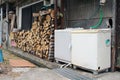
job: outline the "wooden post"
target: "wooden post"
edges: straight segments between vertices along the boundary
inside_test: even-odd
[[[55,14],[54,12],[55,18],[55,29],[57,29],[57,8],[58,4],[57,6],[57,0],[54,0],[54,6]]]
[[[2,28],[3,16],[3,8],[1,6],[0,13],[1,11],[0,17],[1,15],[0,22],[0,46],[2,46]]]
[[[64,29],[64,0],[61,0],[61,11],[63,15],[63,17],[61,21],[61,28]]]
[[[54,0],[54,10],[55,12],[54,13],[55,19],[53,23],[51,23],[55,25],[53,26],[51,26],[51,33],[50,37],[49,50],[48,60],[50,61],[54,61],[54,50],[55,46],[54,41],[55,37],[54,39],[54,32],[56,28],[57,30],[57,0]]]
[[[116,17],[116,11],[117,7],[116,6],[116,1],[118,0],[113,0],[113,31],[112,36],[113,34],[112,41],[113,43],[111,53],[112,53],[111,56],[112,60],[111,61],[111,71],[114,72],[115,70],[116,64],[116,62],[117,58],[116,60],[117,47],[117,33],[116,29],[117,31],[116,24],[116,19],[117,15]]]
[[[6,46],[8,49],[9,43],[9,30],[8,32],[9,28],[9,24],[8,25],[7,23],[6,34]],[[8,16],[9,5],[7,1],[6,3],[6,21],[9,23]]]

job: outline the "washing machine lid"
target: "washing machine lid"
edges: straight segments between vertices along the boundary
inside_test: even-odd
[[[82,29],[84,30],[80,29],[82,30],[73,30],[70,32],[75,33],[103,33],[110,32],[112,30],[110,29]]]

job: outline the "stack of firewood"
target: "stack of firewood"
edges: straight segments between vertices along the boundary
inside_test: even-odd
[[[17,46],[15,46],[21,49],[26,52],[28,52],[32,54],[39,56],[37,57],[48,59],[50,47],[51,46],[50,43],[51,40],[50,36],[52,35],[54,28],[54,10],[50,9],[49,10],[41,11],[38,13],[33,13],[33,17],[35,18],[35,21],[33,22],[31,30],[27,31],[22,30],[22,31],[14,33],[14,38]],[[37,21],[36,19],[37,17]]]

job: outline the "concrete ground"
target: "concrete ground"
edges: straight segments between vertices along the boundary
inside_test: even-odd
[[[4,59],[4,63],[2,63],[3,71],[4,72],[0,73],[0,80],[70,80],[66,78],[61,75],[56,73],[53,71],[49,69],[44,67],[43,69],[43,67],[39,67],[37,66],[33,68],[34,67],[27,67],[19,68],[13,67],[11,66],[9,61],[12,59],[18,60],[21,59],[21,58],[14,55],[13,53],[3,49],[2,51],[3,53]],[[1,68],[1,64],[0,66]]]
[[[92,78],[96,80],[120,80],[120,72],[116,71],[117,72],[106,72],[100,73],[97,75],[92,74],[92,73],[80,70],[77,70],[78,73],[85,76]]]
[[[3,50],[4,58],[5,62],[4,60],[5,67],[4,65],[5,69],[6,67],[5,72],[1,73],[0,74],[0,80],[71,80],[66,77],[55,72],[51,69],[41,67],[37,67],[37,66],[34,68],[13,68],[10,66],[9,65],[9,59],[18,59],[20,58],[16,56],[11,53],[4,51]],[[81,75],[83,75],[89,77],[94,79],[92,80],[120,80],[120,72],[115,72],[101,73],[98,75],[94,75],[91,73],[80,70],[74,70],[77,72]]]
[[[13,72],[7,75],[4,75],[0,76],[0,80],[70,80],[54,72],[53,71],[46,68],[33,68],[31,69],[26,72]]]
[[[98,75],[98,80],[120,80],[120,72],[112,72],[114,73],[110,72],[109,73],[105,73]]]
[[[72,80],[70,79],[69,79],[57,73],[56,73],[52,70],[45,68],[32,68],[28,70],[23,72],[12,72],[6,75],[7,74],[1,74],[0,76],[0,80]],[[120,80],[120,72],[116,72],[112,73],[111,72],[109,73],[103,73],[93,77],[93,80]],[[89,73],[83,74],[86,72],[80,73],[83,75],[89,76],[85,74],[87,74]],[[92,75],[90,72],[89,74]]]

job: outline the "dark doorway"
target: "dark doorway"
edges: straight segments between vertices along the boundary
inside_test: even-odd
[[[29,7],[25,7],[27,8],[22,9],[22,28],[23,30],[27,30],[31,29],[32,25],[32,17],[31,6]]]

